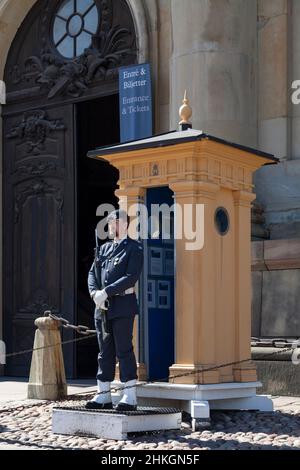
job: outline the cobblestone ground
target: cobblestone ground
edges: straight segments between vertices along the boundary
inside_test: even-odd
[[[53,405],[43,404],[34,407],[8,413],[1,412],[5,407],[16,407],[16,402],[1,403],[0,410],[0,449],[55,449],[62,449],[117,450],[147,450],[151,449],[162,450],[254,450],[300,450],[300,407],[296,406],[289,408],[278,409],[273,412],[243,412],[239,411],[229,412],[211,411],[211,428],[200,432],[193,432],[188,422],[183,422],[181,430],[156,433],[146,435],[132,436],[128,441],[118,441],[84,437],[55,435],[51,431],[51,418]],[[62,405],[79,406],[82,402],[67,401],[59,403]],[[21,403],[28,406],[28,401]]]

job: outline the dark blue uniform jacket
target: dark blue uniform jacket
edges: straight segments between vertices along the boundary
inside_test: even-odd
[[[141,242],[128,237],[119,242],[119,245],[115,248],[113,241],[108,242],[102,245],[99,250],[99,256],[96,256],[88,275],[88,288],[90,293],[95,290],[105,289],[108,296],[108,304],[107,319],[119,318],[120,317],[134,315],[139,313],[137,299],[135,293],[125,295],[121,295],[125,290],[134,286],[139,278],[143,267],[143,246]],[[95,307],[95,316],[99,310]]]

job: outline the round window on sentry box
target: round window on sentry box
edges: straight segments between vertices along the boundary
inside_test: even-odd
[[[216,228],[219,234],[223,236],[227,234],[229,230],[229,215],[226,209],[222,207],[220,207],[216,210],[215,215],[215,222]]]

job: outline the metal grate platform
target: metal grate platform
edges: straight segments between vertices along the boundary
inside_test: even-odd
[[[182,414],[180,410],[174,408],[140,407],[135,411],[122,412],[115,410],[92,410],[81,407],[54,407],[52,418],[52,430],[55,434],[78,435],[97,437],[107,439],[122,440],[127,438],[128,433],[136,433],[176,429],[180,429],[181,425]]]
[[[110,410],[92,409],[87,409],[84,407],[73,407],[69,406],[61,407],[53,407],[53,410],[62,410],[82,412],[86,412],[117,415],[134,416],[157,415],[164,415],[168,414],[181,413],[181,410],[174,408],[152,407],[139,407],[134,411],[118,411],[114,409]]]

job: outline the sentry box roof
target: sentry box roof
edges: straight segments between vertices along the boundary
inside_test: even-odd
[[[152,148],[170,146],[182,143],[199,141],[204,140],[209,140],[230,146],[267,159],[272,163],[277,163],[279,159],[270,154],[245,146],[233,143],[205,133],[203,131],[192,129],[181,131],[173,131],[151,137],[114,145],[101,147],[94,150],[89,151],[87,155],[90,158],[95,158],[99,159],[99,157],[119,153]]]

